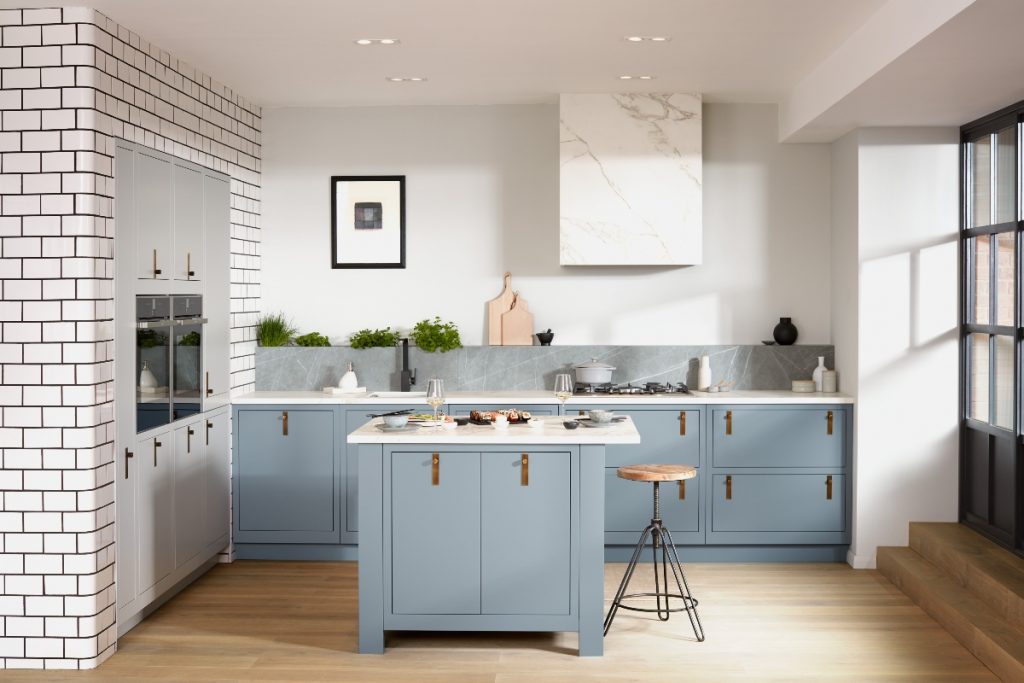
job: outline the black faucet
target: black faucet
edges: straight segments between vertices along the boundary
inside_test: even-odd
[[[411,387],[416,384],[416,369],[409,370],[409,342],[408,338],[402,338],[402,368],[400,374],[400,390],[404,392],[411,391]]]

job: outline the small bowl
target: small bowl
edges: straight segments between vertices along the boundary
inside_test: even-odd
[[[503,420],[499,419],[495,419],[493,422],[493,426],[498,429],[505,429],[509,426],[509,422],[507,418]]]
[[[406,427],[409,418],[408,415],[391,415],[389,416],[383,416],[384,425],[389,429],[401,429]]]
[[[454,430],[459,426],[456,421],[450,422],[443,422],[441,426],[444,429],[449,431]]]
[[[614,413],[612,411],[602,410],[590,410],[588,414],[593,423],[602,424],[610,423],[614,417]]]
[[[538,419],[532,419],[527,422],[528,426],[535,429],[540,428],[544,426],[544,422]]]
[[[469,424],[469,419],[464,417],[454,417],[454,423],[458,426],[464,426]]]
[[[563,426],[567,429],[572,430],[578,428],[579,424],[576,420],[567,420],[563,422]]]

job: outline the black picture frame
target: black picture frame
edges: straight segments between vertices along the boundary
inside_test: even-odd
[[[385,269],[390,268],[405,269],[406,262],[405,175],[383,175],[377,176],[362,175],[358,176],[331,176],[330,181],[331,213],[331,269]],[[390,207],[391,211],[397,210],[399,236],[396,254],[384,254],[393,257],[370,261],[346,261],[343,254],[339,254],[339,231],[349,231],[353,233],[350,239],[356,239],[354,232],[365,235],[377,233],[385,228],[389,206],[375,197],[369,199],[360,197],[357,191],[351,201],[352,209],[339,205],[339,184],[355,185],[359,183],[396,183],[398,207]],[[339,225],[339,220],[344,220],[354,212],[357,204],[362,208],[374,212],[374,218],[370,220],[355,219],[352,225]],[[382,227],[369,227],[378,225]]]

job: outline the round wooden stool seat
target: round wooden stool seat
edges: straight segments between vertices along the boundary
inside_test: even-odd
[[[691,466],[681,465],[651,464],[641,464],[619,467],[617,473],[618,477],[629,480],[653,482],[668,481],[680,481],[695,478],[697,473],[695,468]]]

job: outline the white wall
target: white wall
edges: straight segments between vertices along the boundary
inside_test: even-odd
[[[834,201],[844,201],[855,218],[839,215],[833,224],[834,242],[833,276],[834,334],[843,390],[856,394],[857,402],[854,539],[850,563],[859,567],[873,566],[878,545],[907,545],[910,521],[955,521],[957,517],[957,438],[958,386],[957,335],[958,130],[943,128],[888,128],[857,130],[833,144]],[[850,173],[856,173],[856,207],[848,206]],[[844,254],[855,247],[857,256],[856,270]],[[856,225],[855,241],[848,233]]]
[[[565,268],[558,266],[558,113],[554,105],[316,109],[272,109],[263,111],[263,311],[284,311],[305,331],[315,328],[341,344],[352,331],[365,327],[406,326],[436,313],[459,324],[465,344],[480,344],[484,337],[484,302],[498,294],[505,269],[534,312],[537,329],[553,328],[558,343],[665,344],[755,343],[769,337],[778,317],[789,314],[800,329],[800,342],[827,343],[830,339],[829,298],[830,153],[828,145],[778,145],[775,106],[714,104],[704,106],[704,265],[686,268]],[[332,270],[330,266],[330,175],[403,174],[407,176],[407,268],[403,270]]]

